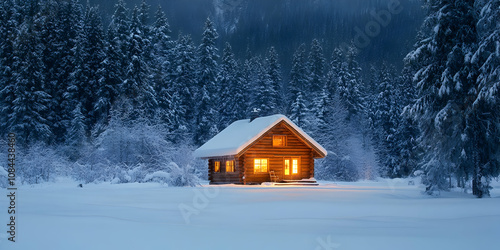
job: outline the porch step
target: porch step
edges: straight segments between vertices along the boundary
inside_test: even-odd
[[[277,183],[273,183],[273,186],[317,186],[320,184],[315,182],[314,183],[310,182],[279,182]]]
[[[317,186],[319,185],[314,178],[309,178],[311,179],[292,180],[283,180],[279,182],[273,183],[274,186],[292,186],[290,185],[298,186],[296,185],[303,186]]]
[[[283,180],[280,182],[285,183],[316,183],[318,182],[314,179],[303,179],[301,180]]]

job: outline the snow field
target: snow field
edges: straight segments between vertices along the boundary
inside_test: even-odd
[[[153,183],[141,184],[90,184],[78,189],[76,181],[60,180],[58,182],[32,186],[22,186],[18,191],[17,232],[16,243],[9,242],[4,229],[0,231],[0,249],[51,249],[245,249],[484,249],[497,249],[500,244],[500,184],[492,192],[492,198],[476,199],[472,195],[455,192],[442,194],[438,198],[422,194],[420,185],[409,186],[407,180],[385,180],[350,183],[321,182],[318,187],[282,187],[225,185],[221,186],[203,186],[194,188],[168,187]],[[8,217],[6,210],[1,209],[0,220],[6,229]],[[0,206],[7,208],[7,195],[1,195]]]

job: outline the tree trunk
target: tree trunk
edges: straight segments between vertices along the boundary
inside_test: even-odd
[[[482,198],[484,194],[484,189],[483,184],[481,181],[481,175],[479,174],[475,174],[474,176],[473,183],[473,187],[472,185],[473,191],[473,195],[477,196],[478,198]]]

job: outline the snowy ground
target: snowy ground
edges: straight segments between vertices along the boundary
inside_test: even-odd
[[[78,189],[76,183],[69,181],[22,187],[18,190],[16,243],[7,242],[6,226],[8,222],[6,194],[0,197],[0,221],[3,225],[0,232],[0,249],[52,250],[101,249],[338,249],[498,249],[500,245],[500,184],[496,184],[490,199],[476,199],[469,195],[457,192],[443,194],[439,197],[431,197],[421,194],[422,187],[408,185],[406,180],[382,180],[377,182],[336,183],[322,183],[317,187],[224,186],[206,186],[194,188],[170,188],[155,184],[90,184]]]

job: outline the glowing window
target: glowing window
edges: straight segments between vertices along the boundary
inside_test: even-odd
[[[297,174],[298,172],[298,159],[292,159],[292,174]]]
[[[220,172],[220,161],[215,161],[214,164],[214,172]]]
[[[289,159],[285,159],[284,163],[285,167],[284,165],[285,171],[285,175],[290,175],[290,161]]]
[[[269,171],[268,170],[268,160],[266,159],[254,159],[254,173],[265,172]]]
[[[226,161],[226,172],[234,172],[234,161]]]
[[[282,147],[286,146],[286,136],[284,135],[273,135],[273,147]]]

